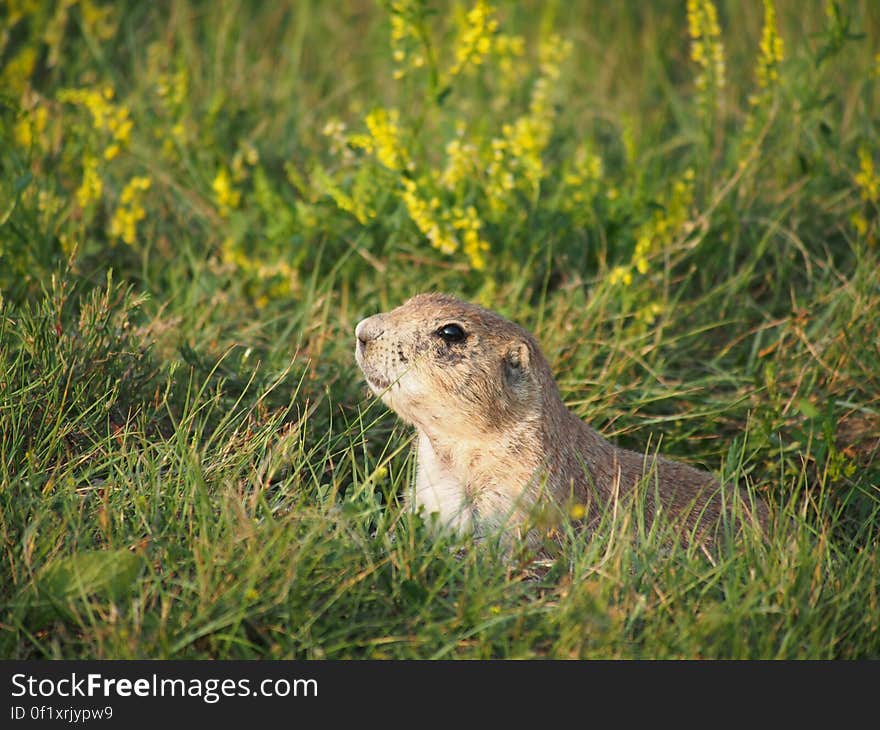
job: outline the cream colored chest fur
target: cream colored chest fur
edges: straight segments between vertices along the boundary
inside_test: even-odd
[[[473,508],[467,494],[466,485],[443,463],[434,450],[427,436],[420,432],[417,447],[417,471],[414,485],[413,506],[416,511],[423,510],[424,517],[430,521],[432,514],[436,513],[439,527],[453,529],[461,534],[471,532],[474,527],[474,519]]]

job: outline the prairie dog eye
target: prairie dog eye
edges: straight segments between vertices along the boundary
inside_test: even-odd
[[[436,330],[436,335],[448,343],[458,343],[463,341],[466,337],[466,333],[460,325],[453,323],[447,323]]]

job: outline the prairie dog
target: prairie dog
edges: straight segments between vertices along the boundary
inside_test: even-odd
[[[535,338],[520,326],[487,309],[442,293],[419,294],[395,309],[363,319],[356,327],[356,359],[371,390],[399,415],[417,429],[417,471],[411,498],[413,509],[436,514],[440,527],[481,536],[500,530],[509,537],[540,539],[534,528],[536,511],[551,509],[567,517],[575,504],[588,522],[596,521],[605,507],[643,487],[645,519],[649,525],[660,511],[679,521],[682,542],[698,537],[712,542],[712,534],[731,499],[722,499],[720,483],[710,474],[675,461],[618,448],[566,408],[549,366]],[[766,522],[766,506],[759,501],[754,505],[759,522]]]

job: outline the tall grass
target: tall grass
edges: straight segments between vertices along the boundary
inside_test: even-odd
[[[500,658],[860,658],[880,656],[880,492],[880,268],[878,262],[877,88],[880,17],[874,3],[553,3],[295,2],[51,3],[7,3],[0,39],[0,653],[8,658]],[[550,556],[503,556],[459,538],[435,538],[401,502],[415,468],[409,431],[365,392],[351,353],[357,319],[433,288],[478,301],[529,327],[539,337],[570,407],[623,447],[659,450],[751,487],[774,507],[774,528],[765,540],[746,535],[711,554],[670,546],[662,526],[632,542],[640,505],[619,505],[590,535],[565,529]]]

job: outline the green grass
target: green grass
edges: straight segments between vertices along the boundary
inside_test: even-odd
[[[0,13],[0,189],[0,657],[12,658],[879,658],[880,649],[880,276],[877,179],[880,10],[869,0],[826,6],[779,0],[775,11],[786,49],[777,84],[757,95],[755,72],[764,17],[761,3],[717,3],[727,82],[710,102],[696,88],[684,3],[498,3],[499,32],[525,37],[515,74],[492,54],[473,72],[449,78],[463,5],[434,2],[435,13],[407,15],[428,36],[434,61],[395,80],[387,7],[369,2],[77,3],[64,12],[47,0]],[[639,506],[620,508],[591,536],[565,530],[550,558],[507,560],[464,539],[435,539],[400,500],[414,471],[409,431],[366,392],[353,357],[353,328],[360,318],[433,288],[478,301],[529,327],[539,337],[570,407],[621,446],[660,451],[755,488],[778,516],[766,541],[747,534],[711,555],[669,546],[662,529],[631,542]],[[402,195],[407,178],[451,220],[473,204],[488,248],[483,268],[462,247],[450,254],[431,247]],[[398,137],[412,164],[405,173],[322,129],[336,118],[356,135],[376,107],[400,109]],[[549,130],[532,159],[525,148],[505,151],[516,186],[500,198],[487,173],[491,141],[519,119],[537,120]],[[127,139],[59,91],[113,87],[112,109],[133,122]],[[452,187],[436,185],[458,124],[483,166]],[[554,31],[573,45],[555,74],[540,69],[539,47]],[[548,79],[550,112],[529,118],[535,78]],[[114,234],[113,220],[142,206],[131,244]],[[77,197],[89,156],[97,160],[100,194]],[[122,192],[135,175],[151,182],[134,202]],[[237,201],[216,183],[225,169]],[[602,161],[597,174],[583,172],[592,154]]]

